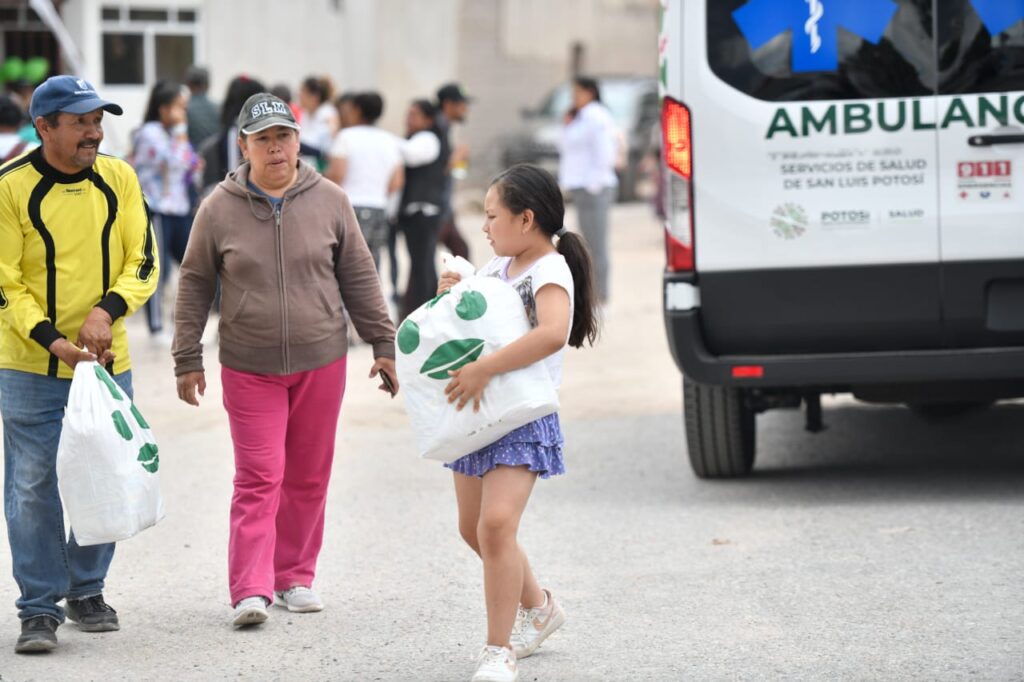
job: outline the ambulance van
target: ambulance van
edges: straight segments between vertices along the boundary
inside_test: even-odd
[[[934,419],[1024,395],[1024,0],[663,0],[659,48],[663,153],[668,178],[664,310],[669,346],[683,375],[684,421],[691,465],[699,477],[737,477],[750,472],[755,456],[755,415],[774,408],[804,406],[809,431],[822,428],[821,395],[847,393],[866,401],[904,403]]]

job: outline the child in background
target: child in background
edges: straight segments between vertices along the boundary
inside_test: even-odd
[[[486,222],[483,229],[496,255],[478,274],[499,277],[519,290],[532,330],[506,347],[454,371],[445,392],[459,410],[471,404],[476,410],[491,377],[543,361],[556,387],[560,386],[565,344],[578,348],[597,337],[595,298],[589,254],[581,237],[563,228],[564,202],[555,178],[537,166],[522,164],[509,169],[494,179],[485,197]],[[461,536],[483,560],[488,629],[487,642],[480,655],[472,682],[514,682],[519,679],[517,659],[531,655],[549,635],[566,621],[566,615],[549,590],[541,588],[516,537],[520,520],[538,475],[543,478],[564,473],[562,452],[563,440],[557,412],[519,428],[489,446],[444,465],[453,469]],[[439,279],[438,293],[444,292],[460,280],[456,273],[444,272]]]

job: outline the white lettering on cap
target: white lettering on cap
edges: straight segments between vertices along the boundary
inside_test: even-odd
[[[280,102],[272,101],[265,101],[255,104],[251,109],[250,114],[253,119],[258,119],[266,116],[275,115],[283,115],[287,116],[290,112],[287,106]]]

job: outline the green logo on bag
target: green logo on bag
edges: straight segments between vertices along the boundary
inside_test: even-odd
[[[479,339],[462,339],[447,342],[434,351],[423,366],[420,371],[435,379],[448,379],[448,371],[457,369],[479,358],[484,342]],[[466,321],[475,321],[485,316],[488,306],[485,296],[477,291],[467,291],[461,295],[459,302],[455,307],[455,311],[459,318]],[[400,351],[405,354],[413,354],[420,346],[420,329],[416,322],[408,318],[400,327],[397,334],[397,344]],[[450,288],[437,296],[426,304],[428,309],[432,307],[442,298],[450,293]]]
[[[117,387],[108,373],[104,368],[96,364],[93,368],[96,376],[107,388],[114,399],[119,401],[123,400],[122,396]]]
[[[405,354],[411,354],[419,347],[420,339],[419,327],[414,321],[407,319],[401,326],[397,335],[397,343],[400,351]]]
[[[159,468],[159,463],[158,448],[156,444],[152,443],[147,443],[139,449],[138,460],[144,469],[150,473],[156,473]]]
[[[487,303],[486,299],[480,292],[474,291],[467,291],[462,296],[455,309],[458,316],[465,321],[471,321],[479,319],[486,313],[487,307]]]
[[[441,380],[446,380],[450,378],[448,372],[456,370],[478,359],[482,352],[485,344],[483,340],[470,338],[449,341],[443,344],[433,352],[420,369],[420,374],[425,374],[430,378]]]
[[[116,431],[124,440],[128,441],[132,440],[132,432],[128,424],[123,415],[120,411],[113,411],[112,417]]]

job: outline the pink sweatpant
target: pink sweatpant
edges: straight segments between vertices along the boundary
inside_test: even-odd
[[[235,457],[234,492],[230,511],[229,580],[232,605],[249,596],[259,595],[273,600],[273,590],[284,590],[297,584],[311,586],[323,536],[325,504],[334,451],[336,430],[346,379],[346,357],[315,370],[280,376],[246,373],[222,367],[223,401],[229,417]]]

